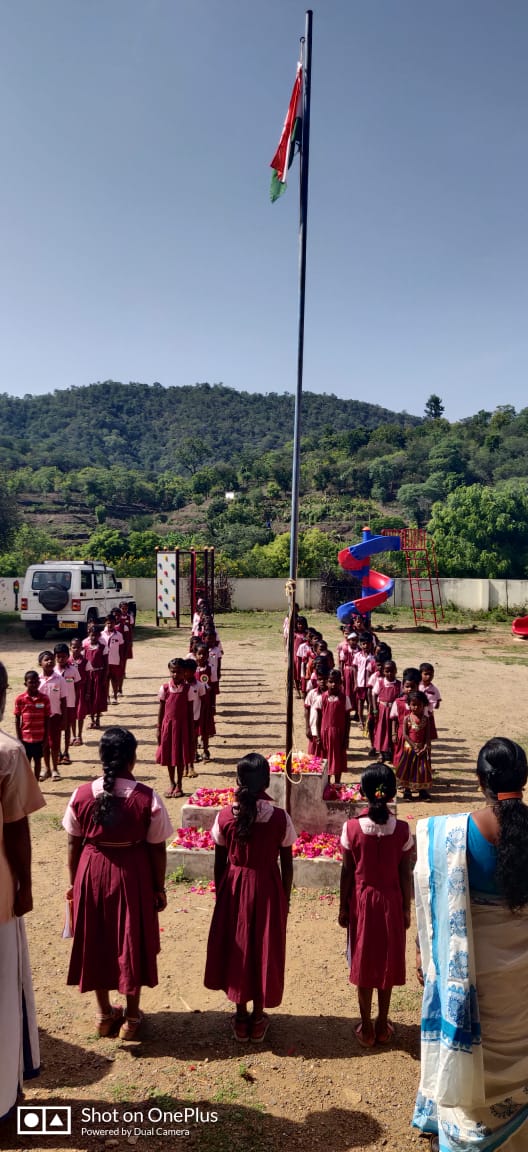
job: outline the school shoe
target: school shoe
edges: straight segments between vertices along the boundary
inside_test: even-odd
[[[250,1038],[253,1043],[262,1043],[264,1040],[270,1025],[270,1019],[264,1012],[261,1017],[256,1021],[252,1016],[250,1027]]]
[[[418,793],[418,799],[426,802],[431,801],[432,798],[430,793],[425,789],[421,789]]]
[[[144,1021],[144,1014],[140,1011],[138,1011],[138,1016],[135,1018],[124,1016],[124,1022],[119,1031],[119,1038],[124,1041],[132,1041],[138,1038],[137,1034]]]
[[[405,788],[403,792],[402,799],[408,801],[413,799],[412,795],[412,791],[408,788]]]

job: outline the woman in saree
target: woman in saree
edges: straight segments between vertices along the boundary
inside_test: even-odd
[[[419,942],[417,970],[424,987],[421,1029],[421,1079],[412,1124],[431,1136],[431,1146],[443,1152],[525,1152],[528,1147],[528,810],[522,799],[528,773],[525,751],[511,740],[497,736],[486,743],[478,755],[477,776],[487,804],[473,813],[420,820],[417,826],[416,904]]]

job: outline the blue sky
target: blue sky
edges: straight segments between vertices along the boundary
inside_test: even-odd
[[[22,396],[111,378],[178,385],[208,380],[252,392],[295,390],[297,322],[297,180],[273,207],[269,201],[269,164],[278,141],[294,76],[305,9],[289,0],[89,0],[5,0],[0,6],[0,128],[3,176],[0,185],[0,391]],[[526,406],[528,367],[528,283],[527,6],[523,0],[396,0],[326,0],[314,9],[312,116],[305,362],[305,388],[421,413],[431,391],[441,395],[451,420],[503,403]]]

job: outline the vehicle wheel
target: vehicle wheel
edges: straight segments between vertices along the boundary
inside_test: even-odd
[[[41,605],[49,612],[55,613],[63,609],[68,602],[69,596],[68,591],[58,584],[50,584],[47,588],[43,589],[39,594],[38,598]]]
[[[38,641],[42,641],[45,637],[47,632],[47,628],[42,625],[36,624],[29,627],[28,631],[31,638]]]

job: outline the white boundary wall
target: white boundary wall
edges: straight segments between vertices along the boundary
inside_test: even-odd
[[[460,609],[487,611],[496,607],[517,608],[522,613],[528,614],[528,580],[511,580],[459,579],[452,578],[439,580],[444,603],[449,603]],[[233,608],[241,610],[287,611],[286,580],[281,578],[273,579],[256,579],[233,579]],[[133,595],[140,610],[155,610],[156,578],[122,578],[123,590]],[[315,611],[319,607],[321,582],[313,579],[299,579],[297,586],[297,601],[302,609]],[[0,576],[0,611],[15,611],[14,578]],[[396,579],[393,602],[395,606],[411,606],[409,583],[406,579]],[[17,578],[20,586],[19,601],[23,585],[23,575]]]

